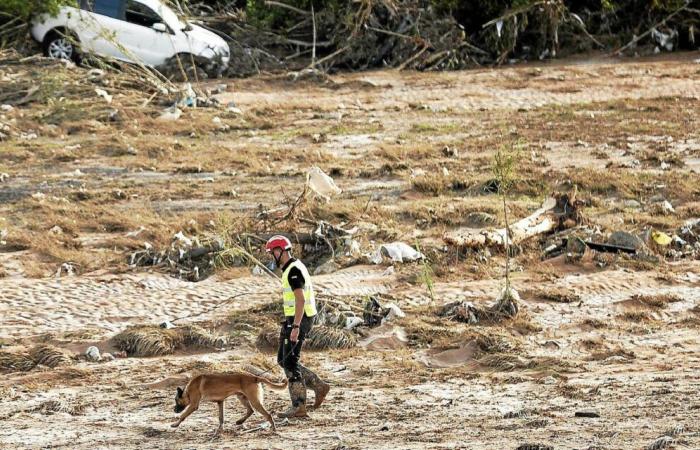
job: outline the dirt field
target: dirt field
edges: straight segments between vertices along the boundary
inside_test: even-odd
[[[178,121],[159,121],[160,107],[119,108],[132,93],[113,92],[120,119],[110,122],[98,96],[89,105],[48,99],[0,111],[6,135],[0,144],[0,212],[0,432],[0,448],[126,448],[515,449],[528,442],[558,449],[645,449],[657,440],[658,448],[700,449],[700,339],[700,251],[671,251],[650,241],[644,257],[587,251],[580,258],[543,256],[553,233],[527,240],[514,258],[513,284],[522,297],[519,316],[497,323],[465,324],[437,314],[444,303],[467,300],[480,308],[494,303],[503,284],[503,254],[496,251],[454,249],[442,242],[444,234],[463,228],[504,225],[500,196],[487,192],[495,150],[515,144],[522,149],[509,202],[510,219],[528,216],[552,193],[576,190],[585,220],[575,230],[606,236],[615,231],[639,233],[653,229],[672,236],[700,215],[700,66],[693,54],[646,60],[587,60],[448,73],[373,72],[332,76],[329,81],[291,81],[282,76],[210,81],[205,87],[226,83],[219,108],[187,108]],[[233,424],[243,409],[234,400],[227,402],[225,432],[217,441],[210,438],[216,426],[216,404],[206,404],[179,427],[172,430],[174,389],[196,373],[274,366],[274,356],[259,345],[258,332],[275,324],[278,283],[246,266],[220,268],[198,283],[177,278],[177,268],[131,266],[130,255],[146,247],[167,248],[179,231],[194,239],[233,229],[248,231],[256,213],[289,204],[302,190],[311,165],[330,173],[344,193],[327,203],[311,197],[300,207],[304,218],[357,228],[362,253],[372,253],[380,243],[400,241],[419,246],[430,262],[374,265],[339,254],[340,270],[313,278],[324,295],[360,308],[369,295],[396,303],[407,315],[375,328],[361,327],[354,348],[305,352],[303,359],[333,384],[328,401],[307,420],[282,421],[274,435],[256,414],[243,427]],[[2,354],[24,354],[38,344],[51,344],[75,357],[94,344],[103,352],[117,353],[113,336],[133,324],[153,325],[180,317],[177,326],[194,323],[225,339],[220,348],[181,347],[168,356],[118,358],[110,362],[64,361],[54,367],[44,361],[22,370],[3,366]],[[82,77],[82,69],[32,74],[42,86]],[[266,403],[271,412],[287,408],[287,393],[267,390]],[[14,80],[22,65],[3,69],[1,80]],[[577,412],[594,408],[600,417],[576,417]],[[243,112],[226,111],[230,101]]]

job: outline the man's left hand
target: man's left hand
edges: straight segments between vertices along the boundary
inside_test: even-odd
[[[290,341],[294,343],[298,342],[299,328],[293,328],[290,334]]]

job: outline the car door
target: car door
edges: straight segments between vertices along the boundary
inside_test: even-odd
[[[136,0],[125,0],[125,15],[118,34],[120,42],[140,61],[148,65],[158,65],[174,54],[173,40],[175,39],[174,32],[165,22],[160,14],[147,5]],[[163,29],[159,31],[152,27],[156,24],[162,24]]]
[[[80,17],[74,19],[82,48],[86,51],[102,56],[126,60],[130,60],[122,50],[114,28],[121,25],[121,19],[124,15],[124,0],[80,0]]]

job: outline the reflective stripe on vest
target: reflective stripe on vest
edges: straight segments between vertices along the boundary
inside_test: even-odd
[[[317,313],[314,294],[310,276],[308,271],[304,264],[300,261],[296,260],[287,267],[282,276],[283,298],[283,303],[284,315],[288,317],[295,315],[296,299],[288,278],[290,270],[295,267],[301,271],[304,278],[305,284],[303,289],[303,293],[305,301],[304,308],[305,313],[309,317],[315,316]]]

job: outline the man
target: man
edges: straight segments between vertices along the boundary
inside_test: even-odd
[[[291,253],[292,245],[290,240],[283,236],[274,236],[266,243],[266,251],[273,256],[276,266],[282,269],[283,305],[285,319],[282,324],[277,360],[279,365],[283,367],[289,382],[289,391],[292,404],[289,410],[279,415],[281,417],[307,417],[306,406],[306,388],[312,389],[315,394],[314,408],[318,408],[324,400],[330,389],[329,385],[323,381],[314,373],[299,363],[303,342],[312,327],[313,318],[317,313],[313,288],[308,270],[302,262],[292,257]]]

